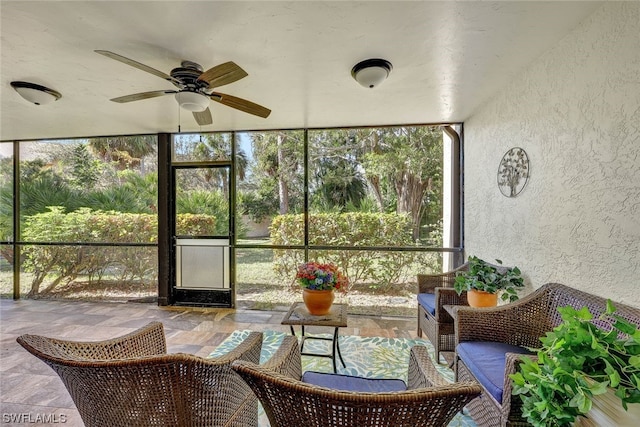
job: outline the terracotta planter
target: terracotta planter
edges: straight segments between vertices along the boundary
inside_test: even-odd
[[[335,297],[333,290],[315,290],[303,289],[303,300],[310,314],[315,315],[324,315],[328,314],[330,310]]]
[[[471,290],[467,292],[467,299],[470,306],[478,308],[485,307],[493,307],[497,306],[498,299],[498,295],[494,293],[494,294],[483,291],[475,290]]]

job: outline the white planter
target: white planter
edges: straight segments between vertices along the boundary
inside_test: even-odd
[[[607,426],[614,427],[638,427],[640,424],[640,404],[628,404],[628,411],[625,411],[619,398],[615,396],[614,390],[609,388],[605,394],[595,396],[592,403],[592,408],[589,412],[586,418],[581,416],[574,424],[575,427],[603,427]]]

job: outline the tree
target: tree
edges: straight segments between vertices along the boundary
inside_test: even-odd
[[[359,149],[352,130],[327,130],[310,132],[309,168],[312,179],[309,186],[312,190],[314,207],[325,207],[331,210],[337,208],[344,211],[348,204],[358,208],[367,195],[367,183],[360,163],[358,159]]]
[[[357,164],[345,159],[340,159],[336,160],[318,160],[316,177],[317,183],[317,188],[314,195],[319,197],[326,206],[330,208],[339,208],[343,211],[350,204],[358,208],[367,195],[367,183],[363,175],[357,169]]]
[[[228,134],[215,133],[213,134],[208,134],[195,145],[194,153],[196,160],[208,160],[212,161],[219,160],[231,160],[231,141]],[[214,182],[222,191],[227,201],[229,197],[229,188],[228,175],[227,171],[213,168],[204,169],[204,178],[207,183]],[[234,165],[237,179],[241,182],[245,177],[248,162],[246,153],[242,149],[238,147],[236,151],[236,156]]]
[[[415,127],[398,127],[367,129],[359,132],[358,136],[366,152],[362,164],[367,178],[380,205],[384,204],[383,199],[385,190],[395,194],[396,212],[409,214],[413,224],[413,237],[417,240],[420,236],[420,228],[426,215],[430,223],[437,223],[441,217],[441,196],[443,157],[442,142],[442,129],[438,126],[417,126]]]
[[[118,170],[130,169],[140,165],[142,158],[156,152],[156,137],[149,135],[139,135],[137,136],[123,136],[115,137],[93,138],[89,140],[89,147],[102,159],[106,162],[115,162]]]
[[[301,210],[301,196],[303,192],[302,174],[303,158],[303,131],[278,131],[275,132],[251,133],[251,140],[254,159],[252,180],[254,194],[260,196],[265,206],[272,205],[274,194],[266,190],[277,189],[278,211],[271,214],[279,213],[283,214]]]
[[[368,210],[373,199],[379,212],[395,212],[409,215],[412,221],[412,234],[415,241],[421,237],[421,230],[427,225],[437,230],[442,218],[442,179],[443,157],[442,130],[440,126],[413,126],[409,127],[396,127],[316,130],[308,131],[308,168],[310,201],[315,208],[321,210],[338,210],[357,209],[366,201]],[[265,212],[274,203],[273,196],[277,193],[280,213],[291,213],[292,197],[303,194],[302,145],[302,132],[287,132],[251,133],[254,157],[250,184],[244,188],[252,194],[244,199],[255,208],[261,202],[264,206],[259,212]]]
[[[49,206],[62,206],[68,211],[72,211],[82,206],[84,202],[81,192],[73,188],[57,173],[52,169],[46,167],[42,160],[37,159],[32,161],[27,161],[21,162],[20,190],[21,214],[24,217],[47,211]]]
[[[73,148],[71,160],[71,169],[72,183],[78,188],[93,188],[100,176],[100,162],[91,156],[85,144],[78,144]]]

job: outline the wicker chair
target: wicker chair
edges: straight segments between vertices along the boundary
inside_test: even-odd
[[[445,273],[428,275],[422,274],[417,274],[418,290],[418,325],[417,334],[420,338],[424,333],[434,346],[436,362],[440,360],[440,352],[453,352],[455,348],[454,319],[443,309],[444,305],[468,305],[465,291],[459,296],[452,287],[458,271],[468,271],[468,262],[453,270]]]
[[[536,348],[541,345],[540,338],[563,321],[557,307],[571,306],[577,309],[588,307],[595,319],[606,311],[606,299],[561,284],[549,283],[513,303],[494,308],[478,309],[467,307],[457,307],[456,312],[457,323],[456,336],[458,344],[456,348],[456,376],[458,380],[465,381],[478,380],[482,385],[485,381],[475,377],[473,372],[479,365],[475,364],[472,356],[477,355],[479,347],[492,350],[499,349],[505,359],[504,372],[493,372],[494,377],[502,379],[502,384],[491,383],[483,385],[482,397],[473,400],[466,406],[478,426],[526,426],[530,425],[522,417],[522,405],[519,397],[511,395],[512,385],[509,375],[516,372],[522,353],[526,353],[526,348]],[[640,326],[640,309],[614,302],[617,314]],[[497,385],[500,389],[502,397],[500,401],[495,397]],[[495,351],[490,357],[497,360]],[[604,326],[596,321],[593,322],[599,326]]]
[[[95,342],[73,342],[33,335],[22,335],[16,339],[29,352],[46,363],[59,375],[70,394],[86,427],[141,426],[258,426],[258,402],[256,397],[242,380],[230,367],[230,363],[237,359],[258,363],[262,344],[262,333],[251,333],[248,338],[225,356],[214,359],[206,359],[186,354],[166,354],[166,345],[162,322],[154,322],[127,335],[110,340]]]
[[[231,365],[251,387],[261,401],[272,427],[304,426],[309,427],[350,427],[354,426],[363,427],[444,426],[472,399],[479,395],[480,389],[476,382],[449,384],[439,375],[423,346],[412,347],[408,375],[408,384],[405,391],[379,392],[345,391],[314,385],[301,381],[301,362],[297,338],[288,336],[271,359],[261,366],[247,361],[235,361]],[[348,381],[352,377],[340,376]],[[335,374],[319,374],[331,376]]]

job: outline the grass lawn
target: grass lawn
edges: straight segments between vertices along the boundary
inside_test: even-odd
[[[292,278],[285,281],[275,273],[273,267],[273,250],[269,248],[239,248],[236,252],[236,301],[239,308],[286,311],[293,301],[302,301],[301,291]],[[370,284],[359,283],[353,284],[347,295],[337,294],[337,302],[348,302],[351,314],[402,316],[415,316],[416,273],[427,272],[419,262],[408,269],[398,283],[378,289]],[[156,296],[157,288],[156,283],[119,283],[106,277],[100,282],[91,282],[81,276],[67,284],[63,282],[47,295],[41,295],[42,298],[57,299],[102,300],[124,301],[138,299],[151,299]],[[12,267],[4,259],[0,259],[0,296],[7,298],[12,297]],[[21,284],[23,297],[29,290],[32,276],[27,273],[21,273]],[[264,244],[264,240],[242,240],[244,244]],[[424,265],[433,265],[435,259],[429,259]],[[438,257],[432,253],[428,256]]]

